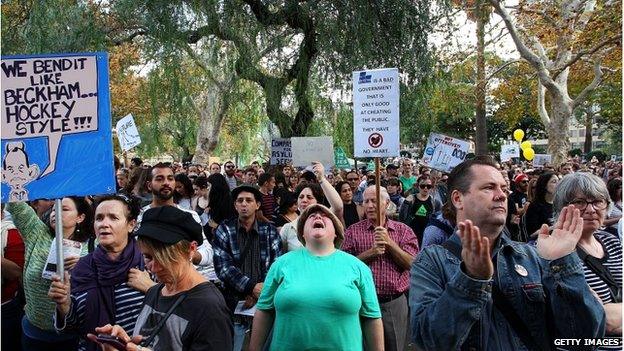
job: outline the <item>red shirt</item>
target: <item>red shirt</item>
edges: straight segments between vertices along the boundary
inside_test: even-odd
[[[378,296],[386,296],[398,294],[407,291],[409,287],[410,271],[399,266],[393,259],[390,253],[388,251],[383,255],[378,257],[368,262],[368,266],[371,268]],[[345,239],[342,245],[341,249],[356,256],[369,249],[374,245],[374,230],[375,226],[373,221],[366,219],[350,226],[345,233]],[[390,220],[387,220],[385,226],[387,228],[389,237],[404,251],[414,256],[419,252],[418,242],[416,236],[410,227],[402,223]]]
[[[7,239],[7,243],[5,248],[3,257],[15,263],[22,268],[24,267],[24,256],[25,248],[21,237],[17,229],[8,229]],[[15,297],[19,284],[18,280],[14,280],[10,281],[2,281],[2,295],[1,302],[3,303],[12,299]]]

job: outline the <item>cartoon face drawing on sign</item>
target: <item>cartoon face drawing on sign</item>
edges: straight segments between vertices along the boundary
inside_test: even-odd
[[[28,201],[28,192],[25,185],[34,180],[39,176],[40,170],[37,164],[29,165],[28,156],[25,151],[24,143],[20,141],[16,142],[10,142],[6,144],[6,152],[2,164],[2,182],[7,183],[11,188],[9,195],[9,201]]]

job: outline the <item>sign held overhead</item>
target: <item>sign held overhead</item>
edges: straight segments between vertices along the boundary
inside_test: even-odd
[[[87,195],[111,193],[115,191],[108,68],[108,54],[102,52],[98,53],[55,54],[2,57],[0,75],[2,95],[1,120],[2,143],[0,150],[3,163],[2,172],[2,202],[27,201],[42,198],[57,198],[73,195]]]
[[[118,121],[116,125],[116,131],[120,146],[123,151],[127,151],[135,147],[141,143],[141,139],[136,125],[132,115],[128,113],[128,115]]]
[[[390,68],[353,72],[354,149],[354,157],[394,157],[399,156],[399,85],[398,69]]]

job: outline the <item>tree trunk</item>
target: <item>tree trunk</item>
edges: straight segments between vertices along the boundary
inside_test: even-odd
[[[477,56],[477,73],[475,91],[475,105],[476,117],[475,115],[476,131],[475,141],[476,147],[476,155],[486,155],[488,151],[487,142],[486,111],[485,108],[485,92],[486,88],[485,71],[485,45],[484,41],[485,31],[485,23],[487,20],[488,12],[484,10],[485,5],[484,1],[480,0],[477,3],[476,12]]]
[[[550,124],[547,126],[548,130],[548,153],[552,155],[552,163],[557,166],[567,161],[567,153],[570,149],[569,132],[569,124],[572,113],[571,104],[565,102],[551,95],[551,107]]]
[[[583,153],[587,154],[592,151],[593,138],[592,131],[594,115],[590,106],[585,109],[586,114],[584,122],[585,130],[585,135]]]
[[[197,135],[197,143],[193,161],[195,163],[208,164],[210,155],[214,151],[218,144],[220,131],[223,124],[224,118],[229,107],[229,99],[232,87],[234,86],[234,80],[232,79],[221,88],[214,87],[206,90],[201,103],[198,107],[198,112],[200,117]]]

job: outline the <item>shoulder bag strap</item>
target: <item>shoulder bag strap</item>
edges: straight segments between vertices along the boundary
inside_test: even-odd
[[[607,267],[602,264],[601,260],[589,255],[583,250],[579,247],[577,247],[576,252],[579,257],[591,271],[595,273],[608,286],[615,304],[616,303],[622,302],[622,288],[617,282]]]
[[[140,342],[140,346],[141,345],[145,347],[149,346],[160,331],[164,326],[167,320],[173,312],[178,305],[186,298],[187,294],[186,291],[180,295],[159,322],[153,330],[150,336],[145,340]]]

